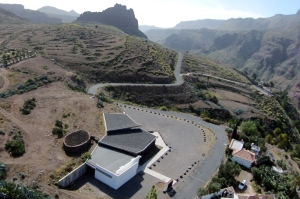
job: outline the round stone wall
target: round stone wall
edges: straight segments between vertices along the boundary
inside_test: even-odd
[[[78,130],[67,135],[64,139],[64,150],[69,153],[78,153],[86,151],[89,147],[91,142],[89,133],[83,130]]]

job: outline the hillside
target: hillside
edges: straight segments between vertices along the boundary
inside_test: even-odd
[[[260,80],[266,82],[275,81],[275,87],[282,90],[289,89],[289,94],[292,98],[295,105],[300,108],[299,84],[299,80],[300,74],[298,68],[300,61],[300,24],[300,13],[298,10],[297,14],[287,16],[281,15],[277,15],[273,17],[264,19],[257,19],[252,27],[258,27],[257,30],[236,31],[232,30],[190,29],[178,30],[177,33],[174,29],[164,30],[149,30],[147,34],[155,31],[157,35],[161,34],[167,36],[165,40],[161,37],[152,38],[153,34],[149,38],[155,41],[159,40],[162,43],[167,47],[180,50],[188,51],[227,63],[242,71],[246,71],[250,75],[255,73]],[[260,21],[269,22],[266,26],[262,23],[258,26]],[[227,28],[232,27],[239,27],[235,25],[231,26],[226,26]],[[166,34],[169,30],[169,36]],[[234,22],[233,19],[228,21]],[[273,29],[265,29],[271,27]],[[237,21],[242,19],[235,19]]]
[[[81,74],[88,82],[131,82],[164,83],[172,83],[175,79],[173,72],[177,59],[177,52],[165,48],[159,45],[144,39],[130,36],[113,27],[97,24],[92,24],[87,26],[75,24],[64,24],[53,26],[40,26],[34,27],[29,31],[24,31],[16,36],[12,35],[7,41],[6,46],[10,46],[17,49],[26,49],[40,53],[49,58],[54,59],[63,66],[68,69],[76,71]]]
[[[0,9],[0,23],[1,25],[6,24],[22,24],[27,23],[29,22],[25,19],[20,17],[5,9],[1,8]]]
[[[147,38],[145,34],[141,32],[138,28],[138,21],[135,17],[134,12],[131,8],[127,10],[126,6],[120,5],[121,4],[117,4],[113,7],[107,9],[102,12],[85,12],[78,17],[76,21],[77,22],[97,22],[106,25],[114,26],[115,27],[130,35],[136,36],[144,38]]]
[[[16,15],[23,18],[27,19],[31,22],[38,23],[44,23],[57,24],[62,23],[61,19],[49,16],[44,13],[41,12],[28,9],[25,9],[23,5],[19,4],[0,4],[1,9],[2,8],[10,11]]]
[[[278,14],[274,16],[269,18],[260,18],[256,19],[250,18],[240,18],[224,20],[219,20],[209,19],[190,21],[185,21],[181,22],[174,27],[174,29],[198,29],[205,28],[219,30],[229,30],[233,31],[250,30],[254,29],[259,30],[278,28],[282,28],[290,26],[297,19],[296,15],[284,15]]]
[[[49,6],[45,6],[37,10],[38,11],[45,13],[50,16],[53,17],[59,18],[61,19],[63,23],[70,23],[76,20],[80,15],[81,14],[76,13],[74,10],[70,11],[69,12],[64,10],[58,9],[54,7]]]

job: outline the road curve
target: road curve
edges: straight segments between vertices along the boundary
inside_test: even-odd
[[[99,83],[92,86],[88,89],[88,93],[94,95],[96,94],[98,88],[106,86],[174,86],[183,84],[184,81],[183,80],[181,74],[180,76],[181,65],[183,57],[183,54],[180,52],[178,52],[178,58],[176,66],[174,73],[176,80],[174,83],[168,84],[145,84],[127,83]]]

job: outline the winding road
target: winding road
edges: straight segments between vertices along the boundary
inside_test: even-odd
[[[175,83],[169,84],[144,84],[126,83],[99,83],[92,86],[88,89],[88,93],[94,95],[96,94],[98,88],[108,86],[175,86],[183,84],[184,81],[183,80],[181,74],[180,76],[181,65],[183,57],[183,54],[180,52],[178,52],[178,59],[174,73],[176,79]]]
[[[226,146],[228,142],[226,134],[224,133],[225,127],[223,126],[217,126],[203,121],[198,117],[182,113],[175,113],[174,111],[174,115],[179,114],[193,122],[199,123],[213,130],[217,138],[212,149],[211,149],[210,153],[205,155],[205,162],[195,169],[192,175],[189,177],[182,183],[179,186],[175,191],[177,192],[174,198],[195,198],[197,191],[197,189],[205,184],[205,183],[217,169],[221,164],[220,160],[223,156]],[[180,85],[184,83],[182,76],[188,74],[180,74],[182,60],[184,55],[180,52],[178,54],[178,59],[174,73],[176,80],[174,83],[168,84],[145,84],[123,83],[102,83],[96,84],[92,86],[88,89],[88,93],[94,95],[96,94],[98,88],[111,85],[112,86],[175,86]],[[24,130],[28,134],[29,140],[33,140],[32,139],[29,132],[33,129],[31,127],[25,124],[13,116],[13,114],[8,112],[1,108],[0,109],[0,113],[9,119]],[[1,75],[5,82],[4,86],[0,90],[0,92],[4,91],[9,85],[9,81],[6,76],[6,72],[5,69],[1,69]],[[31,154],[27,152],[26,154]]]

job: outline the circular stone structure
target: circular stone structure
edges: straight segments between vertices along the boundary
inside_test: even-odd
[[[64,141],[64,149],[66,152],[73,153],[78,153],[86,151],[89,147],[91,143],[89,133],[83,130],[78,130],[65,136]]]

